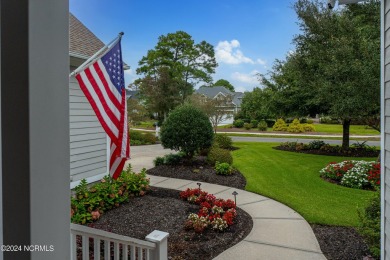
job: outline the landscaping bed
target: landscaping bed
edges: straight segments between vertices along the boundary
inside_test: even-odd
[[[147,169],[147,174],[164,177],[175,178],[198,181],[227,186],[236,188],[241,189],[245,189],[246,181],[245,177],[237,170],[234,170],[233,175],[217,175],[214,168],[207,164],[205,157],[197,157],[189,163],[190,162],[185,163],[185,162],[178,165],[160,165],[148,170]]]
[[[339,146],[332,146],[325,144],[322,146],[315,149],[311,148],[310,144],[306,144],[293,142],[288,142],[272,148],[278,150],[302,153],[320,155],[336,156],[353,157],[377,157],[381,151],[375,149],[374,147],[370,147],[368,146],[360,148],[356,147],[351,147],[347,149],[343,149]],[[315,142],[317,141],[312,141]]]
[[[341,259],[350,260],[375,259],[368,257],[370,253],[369,249],[362,238],[356,230],[352,227],[327,226],[323,225],[315,225],[311,225],[311,226],[315,234],[318,241],[319,241],[320,247],[327,259]]]
[[[123,204],[119,207],[106,212],[100,219],[90,225],[91,227],[115,233],[140,239],[144,239],[150,233],[155,230],[165,231],[169,233],[168,244],[168,253],[169,259],[175,260],[188,259],[212,259],[222,252],[236,244],[247,236],[251,230],[253,225],[251,217],[244,211],[238,208],[235,223],[223,232],[220,232],[207,229],[202,233],[197,233],[192,230],[185,229],[185,223],[189,214],[198,212],[199,206],[180,199],[179,195],[179,191],[167,189],[152,187],[147,196],[139,197],[134,197],[129,203]]]

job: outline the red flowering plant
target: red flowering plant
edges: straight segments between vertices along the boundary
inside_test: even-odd
[[[354,164],[352,161],[344,161],[340,163],[332,162],[330,162],[327,166],[320,171],[321,176],[327,178],[338,181],[340,181],[343,177],[346,172],[352,168],[353,168]]]
[[[380,174],[380,170],[381,166],[379,162],[377,163],[373,163],[372,165],[372,169],[368,171],[367,176],[368,181],[375,187],[379,187],[380,185],[380,178],[381,178]]]
[[[187,189],[179,194],[183,200],[187,200],[191,203],[199,204],[200,208],[197,214],[191,213],[188,217],[185,226],[188,229],[194,229],[195,232],[199,233],[203,232],[206,228],[210,228],[217,231],[223,231],[230,226],[234,224],[234,220],[237,215],[235,202],[229,199],[228,200],[218,199],[213,195],[199,189]]]

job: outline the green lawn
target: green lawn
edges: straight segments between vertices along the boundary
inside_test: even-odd
[[[296,138],[303,139],[308,139],[319,140],[317,139],[326,140],[342,140],[342,137],[327,137],[329,136],[323,137],[319,137],[315,135],[311,136],[305,136],[289,135],[276,135],[266,134],[267,132],[266,133],[265,131],[263,135],[259,135],[252,133],[248,132],[248,134],[244,133],[238,133],[230,132],[226,134],[229,136],[251,137],[261,137],[282,138],[293,138],[298,139]],[[358,142],[367,141],[380,141],[380,137],[350,137],[351,140],[352,140],[356,139],[360,141]],[[351,144],[355,142],[351,142]]]
[[[302,215],[309,223],[345,226],[358,226],[358,221],[357,208],[361,208],[366,204],[366,200],[372,196],[374,192],[348,188],[323,181],[319,176],[319,170],[326,166],[331,161],[341,161],[348,158],[339,157],[312,155],[275,150],[271,147],[278,145],[267,143],[234,143],[239,149],[233,152],[234,166],[242,172],[247,181],[246,190],[251,191],[274,199],[292,208]],[[367,160],[374,160],[377,158],[363,158]]]
[[[316,132],[324,133],[337,134],[342,134],[342,125],[332,124],[315,124]],[[376,130],[372,128],[366,126],[360,125],[351,125],[350,130],[350,134],[357,135],[379,135],[380,133]]]

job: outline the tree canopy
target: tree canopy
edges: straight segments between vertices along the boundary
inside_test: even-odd
[[[231,92],[235,92],[234,86],[227,80],[223,79],[220,79],[216,81],[213,85],[214,86],[222,86],[231,91]]]
[[[160,106],[159,110],[152,111],[166,113],[178,104],[182,104],[188,96],[192,94],[195,85],[201,82],[211,84],[212,80],[211,76],[215,71],[217,65],[213,46],[205,41],[199,43],[195,43],[191,36],[185,32],[181,31],[160,36],[157,44],[154,49],[148,51],[147,55],[142,58],[139,62],[139,68],[135,71],[144,77],[139,80],[141,82],[140,87],[142,97],[147,100],[150,108],[155,109]],[[169,87],[170,92],[159,91],[160,95],[155,99],[149,89],[157,90],[159,88]],[[170,99],[170,106],[162,106],[155,104],[160,102],[167,103],[162,99]]]
[[[361,4],[351,4],[340,10],[329,10],[325,4],[316,0],[299,0],[295,3],[294,8],[298,16],[301,33],[294,38],[295,51],[289,54],[285,61],[276,61],[272,71],[262,79],[262,83],[275,93],[274,100],[279,104],[274,107],[279,107],[282,114],[299,114],[304,115],[316,113],[325,113],[341,119],[343,123],[343,147],[347,148],[349,144],[349,126],[352,119],[369,118],[379,114],[380,103],[380,1],[371,1]]]

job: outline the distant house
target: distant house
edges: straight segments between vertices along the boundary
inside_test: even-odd
[[[106,133],[101,126],[91,106],[81,90],[76,80],[73,75],[69,80],[70,110],[70,174],[71,189],[80,182],[79,181],[84,178],[89,182],[96,181],[108,174],[108,145]],[[70,71],[74,70],[103,47],[106,45],[99,39],[72,14],[70,12],[69,17],[69,47]],[[128,65],[124,65],[126,70]]]
[[[138,100],[139,98],[139,92],[138,90],[134,90],[126,89],[126,98],[129,99],[129,98],[132,99]]]
[[[220,97],[225,97],[230,96],[231,98],[231,103],[227,105],[229,113],[230,114],[234,114],[240,111],[241,107],[242,99],[244,95],[244,93],[240,92],[232,92],[224,87],[220,86],[210,87],[203,86],[196,90],[196,93],[203,95],[209,98],[216,99]],[[233,123],[233,117],[231,116],[226,116],[226,117],[221,123],[221,125],[229,124]]]

